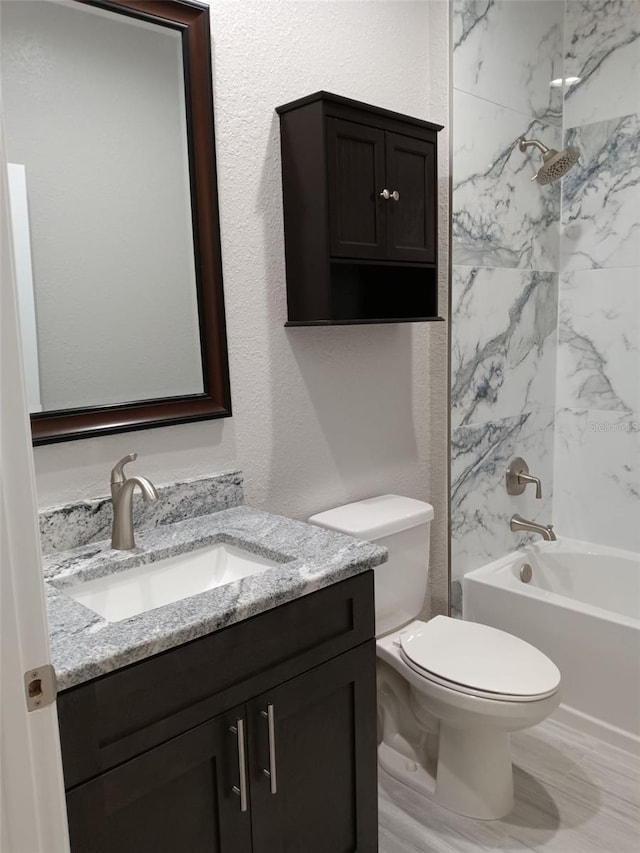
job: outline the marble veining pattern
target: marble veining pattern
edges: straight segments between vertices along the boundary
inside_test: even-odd
[[[570,408],[584,408],[611,411],[640,411],[640,268],[619,268],[606,270],[584,270],[565,274],[561,280],[559,324],[558,379],[557,397],[560,406]]]
[[[461,579],[451,581],[450,590],[450,617],[463,619],[463,589]]]
[[[555,401],[557,298],[557,274],[503,269],[457,267],[453,269],[452,294],[452,427],[502,419],[538,409],[553,409]]]
[[[549,85],[551,80],[562,76],[563,2],[552,0],[542,3],[537,0],[455,0],[453,7],[453,58],[455,65],[455,88],[522,113],[560,126],[562,122],[562,90]]]
[[[510,532],[509,522],[513,513],[519,513],[526,518],[546,524],[552,522],[552,504],[554,411],[527,413],[498,421],[462,426],[452,431],[451,461],[452,469],[451,506],[452,576],[455,580],[471,569],[479,567],[512,551],[520,544],[531,539],[531,535]],[[516,456],[523,456],[529,464],[531,472],[543,480],[543,500],[536,500],[531,486],[520,496],[510,496],[506,494],[505,475],[510,460]]]
[[[454,94],[454,164],[452,210],[453,260],[456,265],[517,268],[552,271],[557,269],[559,250],[560,183],[542,186],[530,180],[542,163],[539,154],[520,151],[516,143],[521,135],[540,139],[549,147],[561,148],[561,132],[559,128],[456,90]]]
[[[564,105],[564,124],[568,128],[640,112],[640,0],[568,0],[566,5],[565,44],[565,76],[580,77],[580,82],[566,90]]]
[[[357,574],[385,561],[387,549],[301,522],[242,506],[138,532],[135,551],[113,551],[108,541],[86,545],[70,551],[54,553],[44,558],[44,565],[52,659],[60,689],[65,689],[270,609]],[[258,574],[111,624],[64,593],[76,578],[99,577],[114,570],[121,571],[157,559],[195,549],[216,541],[224,541],[283,562]]]
[[[454,126],[452,404],[452,508],[454,577],[512,550],[515,543],[506,523],[512,510],[548,523],[551,519],[550,489],[558,505],[553,518],[564,535],[601,541],[636,549],[640,460],[635,427],[640,407],[639,315],[640,209],[640,0],[568,0],[563,3],[491,0],[453,0]],[[515,452],[525,455],[534,468],[545,468],[546,499],[525,509],[508,505],[502,489],[502,467]],[[543,188],[528,181],[542,162],[535,150],[522,155],[514,145],[519,135],[534,136],[553,149],[576,144],[582,158],[561,182]],[[537,298],[551,286],[541,275],[560,269],[558,345],[554,350],[551,316],[558,302],[546,306]],[[549,90],[551,78],[576,75],[582,79],[575,86]],[[555,465],[552,407],[560,406]],[[515,275],[526,270],[539,279],[519,279],[525,303],[517,295]],[[605,500],[606,525],[599,522],[598,509]],[[544,463],[528,458],[539,451]],[[568,129],[563,140],[559,124]],[[564,28],[564,45],[557,37]]]
[[[584,409],[560,409],[556,414],[555,449],[554,522],[560,535],[640,552],[640,413],[591,411]]]
[[[580,160],[563,179],[562,214],[562,270],[609,267],[637,266],[640,262],[640,116],[636,114],[568,130],[565,144],[576,146],[581,152]]]
[[[145,503],[136,491],[134,498],[134,527],[136,531],[171,523],[187,518],[208,514],[243,504],[244,498],[242,472],[237,471],[201,478],[196,478],[165,485],[156,485],[160,500]],[[113,516],[111,496],[88,501],[82,501],[42,510],[39,515],[41,542],[43,554],[74,548],[110,537]]]

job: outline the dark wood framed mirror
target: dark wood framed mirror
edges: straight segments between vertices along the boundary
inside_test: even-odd
[[[133,46],[156,28],[159,40],[171,38],[177,80],[158,85],[183,90],[177,95],[184,117],[183,150],[184,200],[185,215],[178,228],[187,248],[189,276],[173,275],[172,287],[179,291],[189,289],[193,344],[190,351],[190,368],[197,377],[164,394],[155,392],[156,384],[141,378],[133,391],[114,375],[111,399],[91,399],[93,390],[86,395],[90,403],[55,405],[61,399],[67,402],[66,389],[72,390],[84,360],[88,369],[91,356],[81,353],[77,359],[65,354],[60,362],[73,365],[63,379],[64,392],[56,398],[51,395],[39,411],[32,409],[31,418],[33,442],[37,445],[160,426],[231,416],[231,405],[226,336],[216,172],[209,7],[187,0],[63,0],[46,4],[47,15],[53,5],[63,14],[77,13],[80,8],[93,12],[100,30],[99,41],[109,40],[102,34],[116,14],[119,27],[125,23],[136,28],[131,37]],[[106,334],[106,347],[100,335],[94,335],[93,352],[102,357],[106,348],[116,360],[146,319],[145,299],[149,309],[150,332],[161,358],[144,341],[128,355],[131,366],[146,363],[147,377],[155,370],[161,375],[175,358],[171,353],[172,338],[183,338],[180,332],[173,333],[172,308],[166,308],[166,326],[155,333],[154,318],[167,290],[150,290],[151,297],[139,297],[141,313],[132,331],[118,321],[128,313],[127,294],[137,290],[136,279],[125,287],[122,307],[115,307]],[[158,247],[154,266],[148,275],[150,289],[156,285],[154,277],[166,262],[158,259],[169,240],[159,233],[150,235],[151,245]],[[139,142],[139,163],[155,155],[155,149],[162,147],[164,134],[156,129],[151,145],[146,138]],[[109,233],[98,234],[115,254],[123,245],[137,242],[137,224],[120,241]],[[87,312],[94,316],[102,310],[97,296],[105,297],[103,282],[93,296],[86,294]],[[36,305],[38,346],[45,373],[50,362],[42,353],[42,316],[47,312]],[[130,265],[126,257],[114,260],[111,282]],[[141,230],[154,231],[142,210],[136,212]],[[160,73],[142,68],[141,52],[134,50],[134,61],[149,78]],[[163,189],[171,215],[175,214],[172,193]],[[156,121],[153,105],[140,121]],[[123,201],[123,216],[135,207],[135,203]],[[141,185],[135,197],[142,202],[148,191]],[[162,180],[162,168],[157,167],[152,185]],[[34,253],[34,280],[38,279],[38,259]],[[98,397],[100,381],[89,380]],[[111,376],[108,360],[100,375]],[[38,216],[29,208],[30,224]],[[67,337],[63,332],[56,332],[60,340]],[[117,65],[120,57],[114,56],[112,64]],[[172,261],[171,244],[168,257]]]

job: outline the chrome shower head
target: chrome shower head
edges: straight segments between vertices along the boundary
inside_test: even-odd
[[[533,139],[528,140],[522,137],[518,139],[519,150],[523,152],[529,147],[533,146],[539,149],[543,156],[543,164],[532,179],[542,185],[552,183],[563,177],[578,160],[580,155],[578,149],[571,146],[559,152],[554,149],[550,149],[537,140]]]

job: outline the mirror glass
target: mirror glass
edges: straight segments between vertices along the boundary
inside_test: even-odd
[[[11,211],[29,404],[35,420],[52,413],[102,411],[109,423],[97,427],[102,432],[158,424],[153,420],[122,424],[115,414],[120,407],[139,408],[147,401],[198,400],[211,396],[208,366],[205,287],[198,238],[198,190],[206,212],[205,189],[214,198],[217,228],[215,186],[196,187],[194,127],[190,127],[193,66],[199,51],[188,51],[189,15],[206,16],[207,51],[199,50],[209,62],[203,76],[210,99],[210,61],[208,49],[208,10],[184,2],[128,2],[115,9],[108,3],[90,4],[73,0],[6,0],[2,4],[1,46],[4,120],[9,169]],[[218,341],[224,343],[224,320],[221,298],[217,304]],[[231,413],[223,403],[221,412],[198,412],[197,419]],[[164,19],[153,15],[162,6]]]

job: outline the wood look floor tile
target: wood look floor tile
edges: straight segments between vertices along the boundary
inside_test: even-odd
[[[524,853],[529,849],[504,832],[496,821],[479,821],[458,815],[429,800],[425,800],[409,788],[395,780],[379,769],[380,780],[379,813],[380,828],[385,830],[388,845],[389,833],[395,833],[400,842],[407,842],[422,853],[433,850],[443,853],[471,853],[475,851],[504,851],[508,853]],[[395,853],[393,846],[384,848],[380,853]],[[403,847],[398,847],[398,851],[403,851]]]
[[[543,853],[640,853],[640,758],[608,745],[554,721],[546,721],[533,729],[512,735],[516,803],[513,812],[501,821],[481,821],[465,818],[424,799],[380,771],[380,853],[482,853],[487,850],[517,853],[534,850]]]
[[[630,754],[618,749],[605,745],[605,750],[600,743],[597,748],[590,751],[583,757],[577,767],[572,770],[570,777],[577,776],[582,777],[587,784],[593,785],[640,808],[640,757]]]
[[[553,784],[558,784],[573,771],[590,749],[591,738],[562,724],[548,721],[543,724],[511,736],[513,765],[521,767],[541,781],[547,781]]]
[[[538,804],[529,802],[524,808],[520,801],[512,814],[500,822],[508,833],[526,846],[549,853],[624,853],[637,853],[640,848],[640,837],[637,824],[632,824],[603,808],[600,797],[594,797],[591,802],[577,800],[565,793],[549,786],[547,793],[554,804],[554,810],[550,812],[546,803]]]

